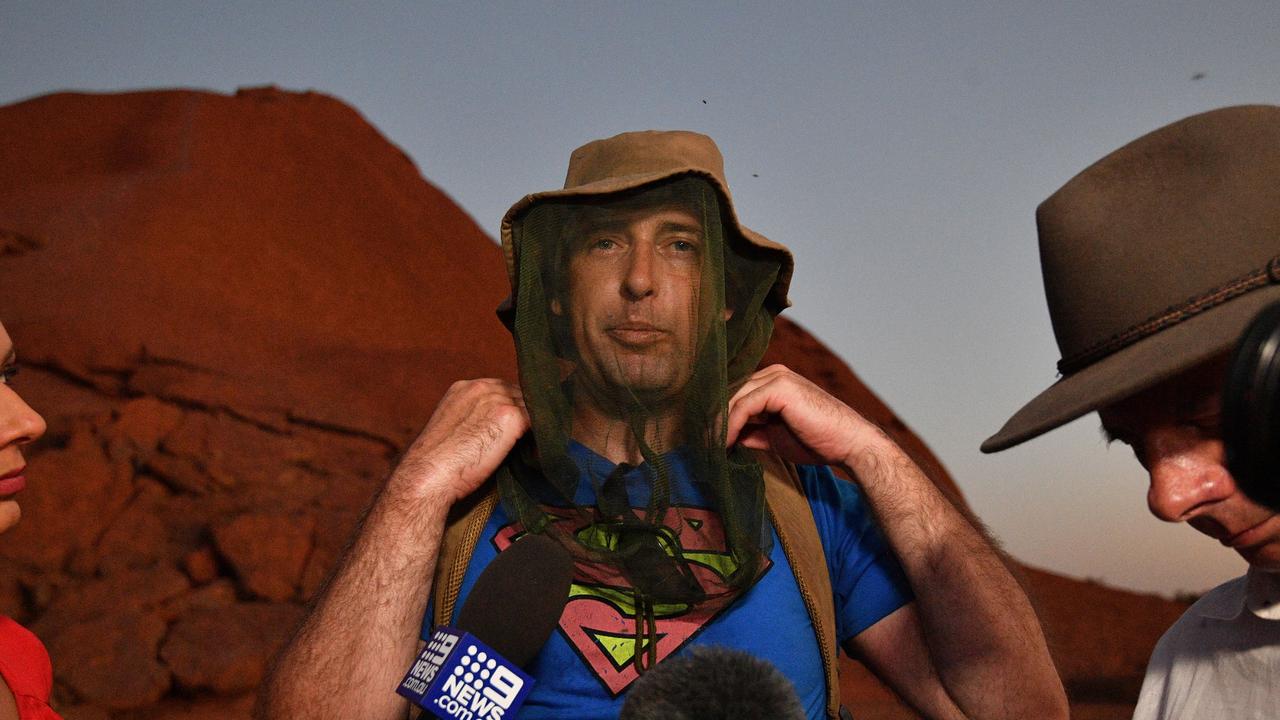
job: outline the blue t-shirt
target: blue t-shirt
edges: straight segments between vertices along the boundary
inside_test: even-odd
[[[771,553],[756,584],[726,605],[657,611],[658,660],[700,644],[734,647],[775,664],[793,683],[809,718],[825,717],[825,678],[815,634],[790,566],[775,531]],[[635,618],[627,599],[610,588],[576,580],[556,631],[526,670],[537,680],[518,718],[617,718],[628,686],[635,680]],[[912,599],[911,591],[897,561],[880,532],[856,485],[837,478],[825,466],[798,466],[799,476],[809,502],[826,556],[835,602],[837,638],[841,645]],[[698,483],[690,480],[686,458],[676,451],[666,456],[677,509],[669,517],[685,527],[677,529],[686,557],[712,555],[724,547],[718,519],[704,507]],[[498,505],[482,533],[464,576],[457,607],[461,607],[482,570],[522,529]],[[615,466],[580,444],[570,443],[570,454],[587,477],[604,478]],[[644,507],[649,487],[643,466],[627,476],[630,501],[636,507]],[[429,606],[422,627],[422,639],[430,637],[432,611]],[[591,485],[585,481],[576,502],[591,502]]]

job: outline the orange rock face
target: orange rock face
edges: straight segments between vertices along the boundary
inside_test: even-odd
[[[0,539],[0,610],[29,624],[49,645],[56,669],[55,701],[69,719],[248,718],[251,692],[309,598],[321,586],[380,480],[451,382],[466,377],[515,375],[510,338],[492,312],[507,291],[499,248],[471,220],[351,108],[326,96],[259,89],[228,96],[182,91],[100,95],[58,94],[0,108],[0,313],[25,367],[17,388],[50,421],[48,439],[32,453],[22,524]],[[1024,577],[1041,611],[1077,709],[1098,718],[1128,707],[1151,644],[1181,610],[1178,605],[1028,570]],[[795,367],[885,427],[958,504],[962,496],[934,456],[835,356],[798,326],[782,321],[767,358]],[[867,718],[911,716],[851,662],[842,685],[847,701]]]

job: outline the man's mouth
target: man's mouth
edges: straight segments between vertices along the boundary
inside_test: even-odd
[[[1272,521],[1278,516],[1273,513],[1254,525],[1219,540],[1225,546],[1237,549],[1250,547],[1266,539],[1271,528]]]
[[[22,466],[0,475],[0,497],[10,496],[16,494],[24,489],[26,484],[25,476],[23,474],[26,466]]]
[[[606,329],[606,333],[619,344],[630,347],[639,348],[651,345],[659,341],[666,335],[666,331],[650,323],[637,321],[628,321],[611,326]]]

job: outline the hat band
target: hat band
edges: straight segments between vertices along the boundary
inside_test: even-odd
[[[1071,356],[1062,358],[1056,365],[1061,376],[1068,376],[1125,347],[1249,292],[1268,285],[1280,283],[1280,256],[1275,256],[1264,267],[1232,280],[1203,294],[1189,299],[1118,333]]]

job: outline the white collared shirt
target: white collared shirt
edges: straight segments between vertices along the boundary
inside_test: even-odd
[[[1135,720],[1195,719],[1216,720],[1274,720],[1280,717],[1280,575],[1251,568],[1247,574],[1214,588],[1190,607],[1157,643],[1150,660],[1134,716]]]

